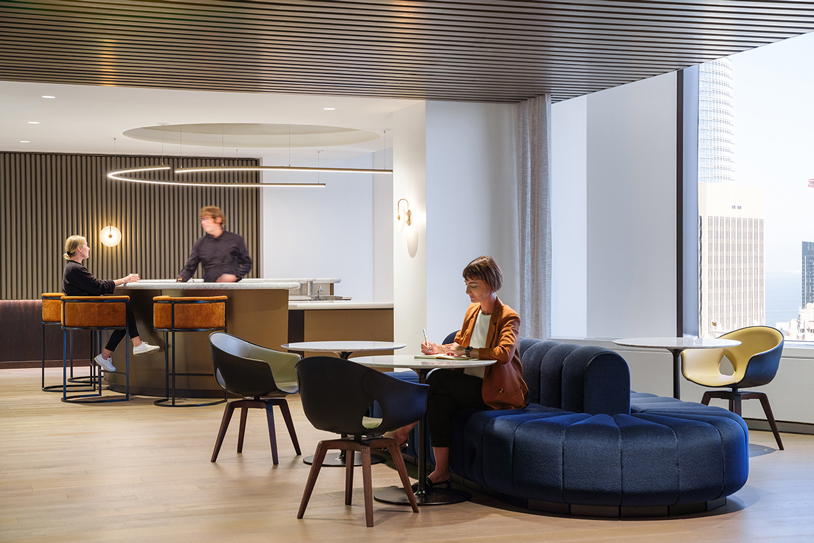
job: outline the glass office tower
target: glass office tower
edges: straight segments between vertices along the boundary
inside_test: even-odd
[[[698,183],[734,183],[734,117],[732,75],[732,64],[730,58],[723,58],[700,65],[699,73],[699,98],[698,155]]]
[[[699,73],[698,185],[699,238],[699,337],[708,337],[745,326],[765,323],[764,209],[763,189],[736,185],[735,178],[734,118],[732,65],[730,59],[724,58],[700,65]]]

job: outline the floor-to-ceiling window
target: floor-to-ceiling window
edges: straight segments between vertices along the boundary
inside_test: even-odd
[[[791,340],[814,340],[814,113],[810,98],[814,93],[814,34],[809,34],[701,65],[698,72],[698,143],[697,166],[698,200],[698,334],[707,337],[744,326],[765,324],[778,327]]]

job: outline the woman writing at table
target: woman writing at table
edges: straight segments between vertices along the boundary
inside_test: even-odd
[[[427,408],[427,417],[435,460],[435,469],[426,479],[426,489],[440,485],[449,486],[451,475],[449,468],[449,448],[451,443],[452,423],[462,410],[517,409],[526,406],[528,388],[522,377],[522,369],[517,346],[520,319],[516,312],[501,302],[496,293],[502,286],[502,271],[490,256],[481,256],[468,264],[463,272],[467,294],[472,302],[466,312],[461,329],[451,344],[422,343],[421,349],[424,354],[443,354],[497,361],[493,365],[463,370],[439,369],[429,373],[427,381],[430,386]],[[405,443],[414,424],[395,431],[392,435],[399,443]]]

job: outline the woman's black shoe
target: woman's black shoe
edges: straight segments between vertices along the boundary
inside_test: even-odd
[[[451,477],[444,481],[433,483],[429,476],[425,478],[425,490],[428,491],[433,488],[438,488],[451,489]],[[413,492],[418,492],[418,483],[413,483],[412,488]]]

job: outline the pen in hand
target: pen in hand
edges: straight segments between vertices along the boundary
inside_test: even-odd
[[[429,342],[427,336],[426,329],[422,329],[424,338],[424,343],[429,346]]]

